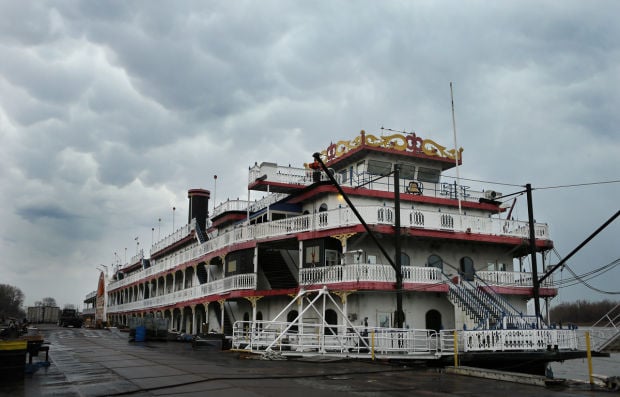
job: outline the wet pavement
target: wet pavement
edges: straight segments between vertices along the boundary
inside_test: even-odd
[[[23,380],[2,380],[0,386],[0,396],[200,396],[215,394],[221,397],[232,396],[386,396],[478,396],[482,395],[557,396],[599,396],[611,393],[590,391],[587,386],[556,389],[448,374],[440,370],[417,366],[410,367],[380,362],[309,360],[262,360],[236,352],[224,351],[203,347],[193,349],[190,343],[172,342],[156,342],[136,343],[128,342],[128,335],[117,331],[50,327],[39,330],[50,345],[50,367],[40,367],[32,376],[27,374]]]

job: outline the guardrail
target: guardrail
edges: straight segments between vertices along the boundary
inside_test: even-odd
[[[510,351],[545,351],[550,349],[567,350],[578,350],[578,338],[574,330],[541,329],[529,330],[458,331],[450,330],[435,331],[426,329],[406,329],[358,326],[353,327],[320,323],[261,321],[237,321],[233,326],[233,347],[263,354],[267,351],[288,352],[292,354],[308,353],[350,355],[382,355],[386,357],[416,357],[437,358],[443,355],[453,355],[455,348],[454,332],[456,332],[459,352]]]

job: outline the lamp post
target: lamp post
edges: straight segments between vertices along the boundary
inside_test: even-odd
[[[154,227],[152,227],[152,244],[151,244],[153,247],[154,239]]]
[[[158,240],[162,239],[161,238],[161,218],[158,218]]]
[[[175,213],[176,207],[173,206],[172,209],[173,213],[172,211],[173,228],[172,232],[174,233],[175,229]]]
[[[214,186],[213,203],[213,209],[215,212],[216,202],[216,198],[217,180],[217,175],[214,175]]]

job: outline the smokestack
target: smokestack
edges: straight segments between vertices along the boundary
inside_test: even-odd
[[[208,217],[208,206],[210,195],[210,191],[203,189],[189,189],[188,192],[189,205],[188,220],[188,225],[194,217],[198,225],[203,232],[206,230],[206,220]]]

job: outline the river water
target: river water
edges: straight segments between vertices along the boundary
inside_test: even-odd
[[[549,364],[555,378],[562,378],[567,379],[588,381],[589,377],[588,364],[587,359],[577,359],[567,360],[563,362],[554,362]],[[592,357],[592,372],[596,375],[600,375],[608,377],[613,376],[620,376],[620,353],[611,353],[609,357]]]

